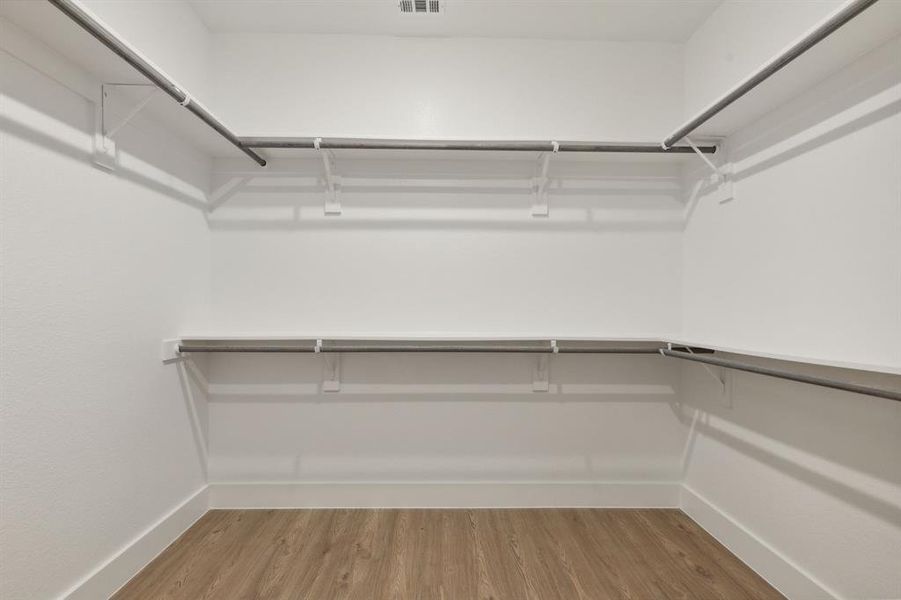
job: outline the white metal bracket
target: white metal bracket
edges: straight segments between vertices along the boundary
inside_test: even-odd
[[[110,171],[115,170],[116,166],[117,151],[115,141],[116,134],[145,108],[158,91],[157,87],[151,84],[127,84],[105,83],[101,85],[101,100],[95,109],[95,128],[93,162],[99,166]],[[150,89],[149,93],[143,96],[117,123],[113,123],[110,115],[109,102],[111,89],[141,87]]]
[[[543,153],[540,158],[539,175],[532,180],[533,203],[531,211],[532,216],[549,216],[548,193],[548,188],[549,182],[548,173],[551,154],[547,153]],[[552,144],[553,148],[552,153],[555,154],[559,151],[559,143],[553,140]]]
[[[341,355],[338,353],[322,353],[322,339],[316,341],[315,352],[322,354],[324,365],[323,377],[321,387],[321,392],[336,392],[340,391],[341,366]]]
[[[734,198],[733,186],[733,182],[730,165],[718,166],[715,164],[705,155],[700,150],[690,138],[686,136],[685,141],[712,172],[709,179],[709,184],[718,188],[720,193],[720,202],[724,202]],[[722,152],[722,146],[719,151]]]
[[[340,215],[342,211],[341,205],[338,198],[340,193],[341,181],[341,177],[334,174],[334,157],[333,153],[326,149],[320,147],[322,139],[318,137],[314,139],[314,147],[319,152],[323,162],[324,176],[327,189],[327,194],[324,206],[324,215]]]
[[[180,360],[185,356],[181,354],[178,349],[181,341],[178,339],[163,339],[161,347],[161,361],[166,364]]]

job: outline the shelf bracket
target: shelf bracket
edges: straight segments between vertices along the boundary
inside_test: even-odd
[[[314,139],[314,148],[319,152],[323,162],[324,176],[327,190],[327,194],[324,206],[324,215],[339,215],[343,212],[338,197],[340,192],[341,178],[334,174],[334,155],[329,150],[321,148],[322,138],[318,137]]]
[[[724,202],[734,198],[733,186],[733,182],[730,169],[726,166],[718,166],[711,161],[695,144],[687,135],[684,140],[712,172],[708,180],[709,184],[718,188],[721,193],[720,202]]]
[[[97,165],[107,170],[114,171],[116,167],[117,153],[115,138],[116,134],[141,112],[156,95],[159,90],[154,84],[127,84],[105,83],[101,85],[101,97],[99,105],[95,108],[95,127],[93,161]],[[109,114],[108,104],[111,90],[123,87],[133,88],[138,87],[147,88],[151,91],[135,103],[135,104],[118,123],[113,123]]]
[[[315,352],[322,354],[324,365],[321,387],[321,392],[336,392],[340,391],[341,366],[341,357],[340,353],[326,353],[322,352],[322,340],[319,338],[316,342]]]
[[[548,188],[549,182],[548,173],[551,155],[548,153],[543,153],[540,158],[539,175],[532,180],[533,205],[532,204],[531,215],[536,217],[549,215],[548,194]],[[553,147],[552,154],[556,154],[559,150],[559,143],[555,141],[551,142]]]
[[[179,346],[182,340],[178,339],[163,339],[161,347],[161,361],[165,364],[167,364],[178,361],[184,358],[184,357],[179,350]]]

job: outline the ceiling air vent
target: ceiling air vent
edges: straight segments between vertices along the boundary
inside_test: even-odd
[[[401,13],[432,14],[438,14],[440,11],[440,0],[400,0],[399,5]]]

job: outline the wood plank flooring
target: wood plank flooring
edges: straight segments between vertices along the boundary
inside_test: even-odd
[[[722,599],[727,600],[784,598],[679,510],[542,509],[478,510],[336,510],[211,510],[113,597],[117,599],[175,599],[440,600]]]

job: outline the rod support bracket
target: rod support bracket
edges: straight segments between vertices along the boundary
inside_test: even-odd
[[[161,361],[166,364],[172,363],[184,359],[185,355],[180,352],[179,347],[181,343],[181,339],[163,339],[161,346]]]
[[[684,140],[711,171],[708,181],[710,185],[718,188],[720,196],[720,202],[725,202],[734,198],[733,182],[731,170],[731,164],[728,163],[718,166],[705,155],[688,136],[684,136]],[[722,145],[720,145],[720,153],[722,156]]]
[[[100,101],[95,108],[95,132],[93,142],[93,153],[92,160],[98,166],[110,171],[116,171],[118,154],[115,137],[126,125],[140,113],[157,94],[159,88],[152,84],[134,84],[102,83],[101,88]],[[132,89],[135,88],[147,88],[151,91],[135,101],[118,122],[113,122],[111,111],[111,92],[117,89]]]

